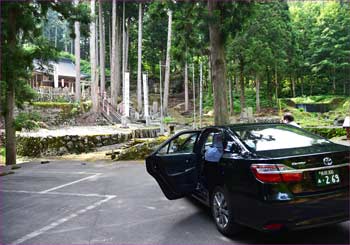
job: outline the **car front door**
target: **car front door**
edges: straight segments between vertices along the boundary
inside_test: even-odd
[[[146,159],[147,170],[157,181],[166,197],[171,200],[180,198],[194,191],[198,181],[197,156],[194,150],[200,131],[191,131],[178,134],[157,151]]]

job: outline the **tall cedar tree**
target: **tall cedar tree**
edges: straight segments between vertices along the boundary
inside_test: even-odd
[[[1,99],[0,103],[3,105],[1,113],[5,116],[6,146],[6,165],[16,164],[16,138],[14,124],[14,111],[15,105],[20,106],[25,100],[29,100],[33,98],[34,94],[27,84],[33,64],[33,59],[37,58],[46,61],[53,58],[54,53],[46,41],[41,37],[42,33],[42,24],[48,10],[51,9],[58,12],[69,21],[70,28],[73,30],[74,21],[78,21],[86,25],[89,21],[88,11],[83,4],[75,8],[72,3],[64,2],[32,1],[24,2],[1,2],[1,26],[2,30],[1,47],[1,94]],[[29,46],[32,48],[24,48]]]

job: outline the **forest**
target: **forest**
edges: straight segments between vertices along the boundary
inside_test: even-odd
[[[349,3],[338,1],[269,1],[262,3],[257,2],[245,3],[228,3],[222,4],[220,29],[223,33],[227,84],[240,93],[240,102],[237,106],[245,104],[246,90],[255,90],[257,96],[263,96],[268,98],[262,106],[273,105],[276,98],[329,94],[349,95],[350,91],[349,75],[350,35],[350,20]],[[136,84],[138,71],[138,51],[139,23],[141,19],[142,57],[142,72],[148,72],[150,79],[159,80],[159,62],[165,66],[170,10],[172,15],[171,23],[170,74],[171,85],[176,93],[185,90],[185,81],[192,78],[192,67],[195,66],[195,86],[199,86],[199,63],[203,65],[204,96],[210,100],[205,102],[210,104],[212,93],[212,87],[209,69],[210,48],[208,22],[209,22],[207,3],[203,2],[196,3],[183,1],[175,3],[163,1],[152,2],[125,2],[125,24],[127,57],[126,68],[131,74],[131,81]],[[102,28],[102,32],[97,30],[98,36],[98,45],[102,45],[100,33],[104,40],[102,51],[105,56],[105,72],[108,77],[107,86],[110,87],[111,62],[114,58],[121,68],[120,62],[122,53],[121,40],[116,40],[117,46],[114,55],[112,42],[113,1],[102,1],[100,16],[95,21],[102,20],[103,26],[97,24],[95,29]],[[64,56],[74,58],[74,42],[70,36],[68,22],[60,20],[58,12],[49,11],[44,22],[43,35]],[[81,36],[81,59],[85,60],[81,71],[90,74],[90,59],[89,32]],[[122,39],[123,4],[120,0],[115,2],[116,39]],[[101,74],[101,63],[98,67]]]
[[[125,100],[125,73],[130,73],[131,104],[140,114],[144,113],[142,82],[142,74],[147,73],[151,95],[159,90],[159,80],[164,93],[161,102],[164,115],[169,115],[169,97],[176,96],[184,103],[184,110],[191,113],[214,111],[214,124],[230,123],[230,115],[240,113],[245,107],[253,107],[256,114],[267,108],[277,108],[281,98],[290,98],[323,95],[350,97],[350,3],[346,1],[171,1],[82,1],[76,0],[58,2],[34,1],[1,3],[2,38],[1,43],[1,111],[5,119],[6,139],[14,138],[14,108],[36,97],[35,93],[29,86],[27,81],[33,67],[33,60],[38,59],[46,63],[49,59],[69,58],[75,63],[77,75],[75,101],[81,102],[80,73],[87,75],[90,82],[92,111],[99,112],[99,96],[106,92],[110,98],[113,108]],[[8,141],[9,146],[12,150],[15,142]]]

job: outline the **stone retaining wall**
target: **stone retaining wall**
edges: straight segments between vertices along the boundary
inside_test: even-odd
[[[159,130],[157,127],[152,129],[136,129],[129,133],[124,133],[100,135],[90,135],[86,136],[82,135],[72,135],[52,137],[53,136],[43,137],[31,137],[17,136],[17,154],[23,156],[35,157],[46,156],[51,156],[62,155],[71,153],[76,154],[84,153],[94,151],[98,147],[121,143],[129,140],[135,138],[152,138],[157,137]]]
[[[74,115],[70,115],[73,108],[73,104],[66,103],[62,103],[62,105],[44,106],[33,104],[34,105],[29,104],[25,104],[22,110],[18,110],[18,108],[15,108],[15,116],[17,116],[19,112],[24,113],[36,113],[40,115],[41,119],[41,121],[48,125],[48,126],[69,125],[74,125]]]

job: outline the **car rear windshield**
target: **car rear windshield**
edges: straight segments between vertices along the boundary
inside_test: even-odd
[[[236,126],[232,126],[231,129],[250,149],[257,152],[274,150],[306,147],[331,144],[331,142],[323,138],[293,126],[281,124],[273,124],[269,125],[258,125]]]

